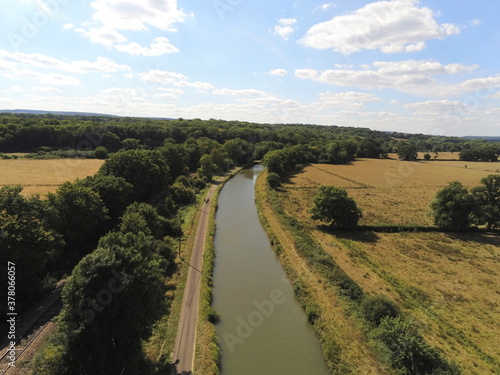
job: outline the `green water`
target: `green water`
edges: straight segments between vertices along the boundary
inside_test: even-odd
[[[304,313],[295,297],[290,283],[270,244],[267,236],[260,223],[254,199],[255,179],[262,170],[263,166],[257,166],[242,171],[224,186],[219,197],[219,207],[216,217],[217,227],[215,239],[216,256],[214,274],[214,307],[221,316],[221,321],[215,326],[221,349],[221,374],[226,375],[287,375],[302,374],[325,375],[329,374],[321,349],[319,341],[312,327],[308,323]]]

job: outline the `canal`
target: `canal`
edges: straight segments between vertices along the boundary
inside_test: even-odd
[[[292,287],[271,246],[268,238],[260,223],[255,202],[254,186],[257,176],[264,168],[258,165],[248,169],[245,169],[226,183],[219,196],[219,207],[216,216],[217,228],[215,238],[216,257],[214,271],[213,305],[221,318],[215,329],[221,348],[221,375],[284,375],[302,374],[329,375],[317,335],[307,319],[293,292]]]

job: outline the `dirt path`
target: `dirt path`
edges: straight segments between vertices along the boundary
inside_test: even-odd
[[[193,367],[195,347],[196,327],[198,315],[201,283],[201,276],[202,262],[209,216],[210,206],[212,203],[212,198],[217,187],[215,183],[209,190],[205,198],[209,200],[209,204],[204,203],[201,207],[201,211],[190,261],[189,262],[189,269],[186,282],[175,344],[172,358],[176,366],[176,373],[192,373]]]

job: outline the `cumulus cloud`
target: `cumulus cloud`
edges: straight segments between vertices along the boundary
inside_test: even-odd
[[[320,102],[321,107],[331,107],[350,108],[350,109],[362,107],[366,102],[378,101],[382,100],[374,94],[351,91],[347,92],[335,93],[328,91],[319,94]]]
[[[165,31],[176,31],[174,24],[184,22],[188,16],[183,9],[178,7],[177,0],[95,0],[90,4],[95,11],[92,18],[101,24],[119,30],[146,30],[152,27]]]
[[[365,49],[372,50],[378,49],[385,53],[398,53],[422,51],[426,46],[425,41],[432,39],[443,39],[449,36],[460,32],[460,28],[452,24],[438,24],[434,18],[434,12],[429,7],[421,7],[418,0],[394,0],[392,1],[380,1],[369,4],[351,13],[334,17],[332,20],[313,25],[299,42],[303,45],[317,49],[331,49],[345,55],[360,51]]]
[[[287,40],[289,37],[295,30],[294,26],[297,22],[297,20],[293,18],[283,18],[278,21],[278,26],[277,24],[274,28],[274,33],[281,36],[283,39]]]
[[[459,95],[464,92],[470,91],[482,85],[500,84],[500,76],[466,81],[455,85],[436,80],[433,76],[442,75],[454,75],[465,72],[469,72],[478,69],[476,65],[468,66],[457,64],[444,65],[438,62],[423,60],[408,60],[396,62],[375,62],[363,70],[343,69],[334,69],[322,71],[311,69],[295,69],[296,77],[339,86],[357,87],[365,89],[394,89],[402,92],[420,95],[448,96],[453,95]]]
[[[175,24],[184,22],[190,16],[183,9],[178,7],[177,0],[95,0],[90,4],[95,11],[92,17],[91,27],[74,29],[85,36],[93,43],[99,44],[108,48],[134,55],[153,56],[158,56],[171,53],[179,52],[178,48],[172,45],[166,37],[158,37],[154,39],[149,47],[143,46],[136,42],[130,41],[119,31],[145,31],[153,28],[163,31],[176,32]]]
[[[191,82],[188,77],[181,73],[167,71],[155,69],[140,73],[139,72],[138,76],[140,80],[153,83],[160,85],[171,85],[179,87],[188,87],[205,90],[212,89],[214,88],[212,84],[206,82],[194,81],[196,82]]]
[[[97,57],[95,61],[81,60],[64,60],[40,54],[32,54],[17,52],[11,52],[4,50],[0,50],[0,66],[5,70],[16,70],[19,65],[23,65],[32,67],[56,70],[72,73],[114,73],[120,71],[128,71],[132,70],[129,66],[117,63],[109,58],[101,57]]]
[[[283,69],[275,69],[268,72],[269,75],[280,76],[280,77],[284,76],[288,74],[287,70]]]
[[[260,97],[269,96],[269,94],[263,91],[255,89],[217,89],[212,91],[213,94],[220,95],[225,95],[243,97]]]

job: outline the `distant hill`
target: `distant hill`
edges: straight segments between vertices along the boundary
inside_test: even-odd
[[[49,114],[65,116],[95,116],[116,117],[130,117],[128,116],[120,116],[107,114],[86,112],[57,111],[43,110],[37,110],[17,109],[12,110],[0,110],[0,113],[24,114],[40,115]],[[146,118],[162,120],[173,120],[173,118],[153,117],[146,117]],[[132,117],[134,116],[129,116]]]
[[[466,136],[462,137],[462,138],[474,140],[482,140],[494,142],[500,142],[500,136]]]

